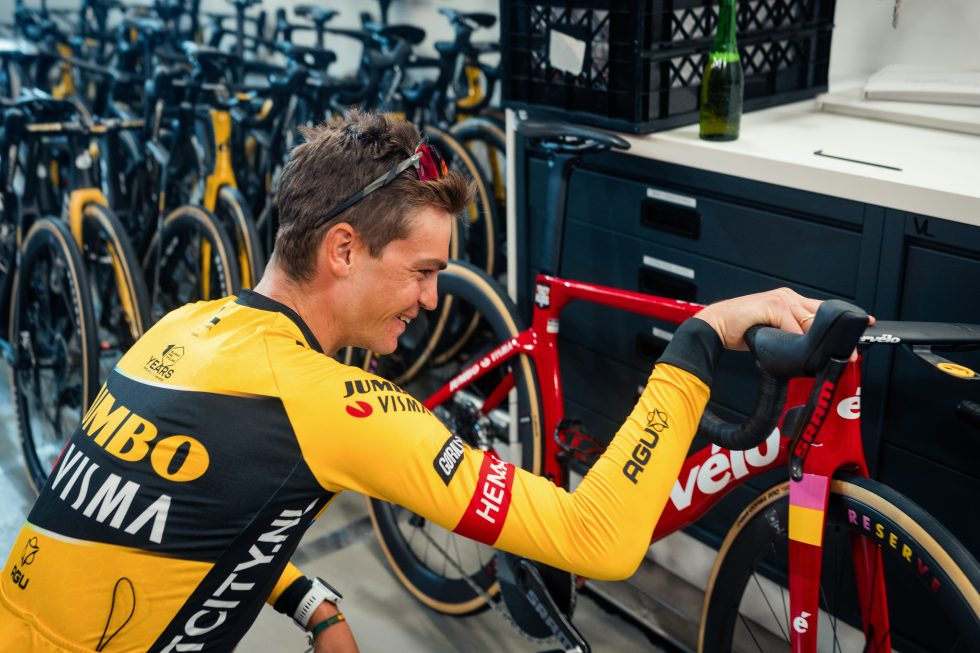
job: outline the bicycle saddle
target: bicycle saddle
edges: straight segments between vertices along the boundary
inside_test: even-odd
[[[294,7],[294,14],[300,17],[309,19],[318,24],[326,24],[340,13],[336,10],[326,9],[309,5],[298,5]]]
[[[493,26],[497,22],[497,17],[493,14],[481,12],[477,12],[467,13],[447,8],[442,8],[438,11],[455,23],[459,23],[464,21],[472,23],[480,27],[488,28]]]
[[[77,113],[77,107],[67,100],[57,99],[37,90],[25,91],[20,98],[12,102],[8,107],[18,109],[28,118],[27,123],[59,122],[70,121]]]
[[[368,23],[364,25],[364,29],[383,41],[389,43],[399,40],[405,41],[412,45],[420,45],[425,39],[426,33],[423,29],[410,25],[401,24],[384,26],[372,23]]]
[[[900,344],[911,345],[933,345],[938,347],[967,348],[980,345],[980,325],[959,323],[901,322],[881,321],[868,328],[860,338],[859,345],[885,344],[894,345]]]
[[[588,127],[556,121],[536,119],[526,119],[518,122],[516,128],[517,132],[525,137],[539,140],[542,147],[549,150],[573,152],[594,151],[604,151],[612,148],[626,150],[630,149],[630,144],[620,136]]]

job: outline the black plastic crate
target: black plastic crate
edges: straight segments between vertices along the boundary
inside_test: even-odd
[[[501,0],[503,101],[509,108],[559,112],[562,118],[627,132],[646,133],[697,122],[701,73],[714,37],[719,2],[708,0]],[[749,111],[813,97],[827,88],[835,0],[741,0],[737,6],[737,37],[745,78],[744,111]]]

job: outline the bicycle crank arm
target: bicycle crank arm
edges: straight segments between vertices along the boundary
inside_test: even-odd
[[[591,649],[583,637],[558,606],[548,589],[540,572],[529,560],[523,558],[518,561],[516,573],[517,586],[531,605],[561,644],[565,653],[589,653]]]

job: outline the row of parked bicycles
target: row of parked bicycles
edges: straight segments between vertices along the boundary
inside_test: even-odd
[[[278,174],[302,127],[353,107],[396,112],[418,124],[428,138],[476,187],[475,199],[457,221],[452,256],[468,260],[492,276],[502,271],[504,249],[499,217],[504,199],[504,139],[500,118],[488,109],[497,77],[494,43],[480,43],[472,34],[495,24],[495,15],[442,10],[454,39],[435,43],[436,57],[417,54],[427,34],[420,27],[374,22],[365,14],[358,29],[331,27],[339,12],[318,6],[295,6],[291,16],[281,8],[271,19],[254,0],[229,0],[232,13],[201,13],[197,0],[155,0],[152,4],[129,5],[119,0],[83,0],[76,10],[53,9],[16,0],[12,21],[0,41],[0,287],[4,329],[0,339],[11,373],[11,391],[30,480],[39,488],[70,433],[115,362],[144,331],[169,310],[188,302],[234,294],[258,281],[271,250],[277,225],[275,192]],[[380,362],[365,352],[344,352],[344,358],[406,382],[434,348],[421,342],[396,359]],[[361,51],[357,71],[338,77],[331,69],[344,42]],[[389,3],[381,2],[383,19]]]

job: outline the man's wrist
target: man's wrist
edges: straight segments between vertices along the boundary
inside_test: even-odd
[[[717,362],[724,348],[723,341],[713,326],[698,317],[691,317],[679,326],[667,348],[658,361],[684,370],[694,375],[710,387]]]
[[[311,622],[315,624],[324,617],[328,617],[336,610],[336,605],[342,599],[342,595],[326,582],[319,578],[315,578],[310,581],[309,587],[297,606],[293,616],[294,622],[303,630],[310,630]],[[314,620],[318,612],[327,611],[319,620]],[[325,608],[328,604],[331,608]]]

